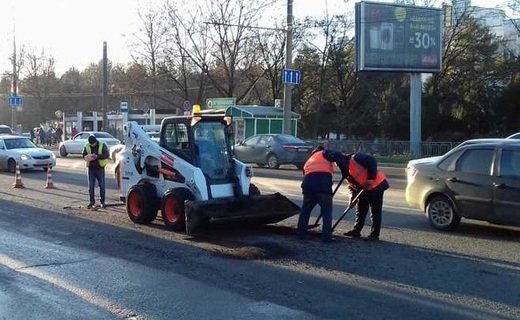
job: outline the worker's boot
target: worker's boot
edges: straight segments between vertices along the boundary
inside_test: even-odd
[[[349,237],[356,238],[360,238],[361,236],[361,235],[360,231],[354,229],[344,233],[344,235]]]

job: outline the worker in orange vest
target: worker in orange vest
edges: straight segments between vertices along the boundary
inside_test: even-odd
[[[322,232],[322,240],[325,242],[331,242],[335,240],[332,234],[332,179],[334,168],[334,162],[340,168],[344,177],[348,175],[346,163],[343,154],[330,150],[325,150],[321,145],[313,150],[303,169],[304,175],[302,184],[303,202],[298,222],[297,230],[297,234],[300,239],[306,238],[305,237],[311,212],[317,204],[320,206],[321,214],[323,219]]]
[[[366,217],[370,207],[371,215],[372,225],[370,234],[364,240],[373,241],[379,239],[382,219],[382,208],[384,191],[388,189],[389,185],[383,172],[378,169],[377,161],[373,156],[362,153],[352,153],[344,156],[348,173],[347,179],[353,198],[363,189],[363,193],[360,196],[356,206],[356,219],[353,229],[343,234],[355,238],[361,237],[361,231],[364,225]]]

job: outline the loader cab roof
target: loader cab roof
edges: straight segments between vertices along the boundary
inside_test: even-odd
[[[173,123],[185,123],[189,125],[189,126],[193,126],[197,123],[201,121],[216,122],[224,122],[227,126],[231,125],[232,121],[232,117],[223,113],[219,112],[220,113],[202,113],[194,115],[186,115],[167,117],[162,120],[161,127],[163,127],[168,124]]]

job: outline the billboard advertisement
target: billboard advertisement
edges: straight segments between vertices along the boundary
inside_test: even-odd
[[[359,2],[355,6],[356,32],[356,61],[358,71],[370,71],[421,72],[428,73],[440,71],[442,66],[442,9],[423,7],[398,5],[385,3]]]

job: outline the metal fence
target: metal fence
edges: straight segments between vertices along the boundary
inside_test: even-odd
[[[380,141],[376,140],[372,141],[368,140],[310,140],[309,142],[315,146],[322,145],[328,148],[346,153],[360,152],[383,156],[390,156],[397,155],[410,156],[410,141]],[[461,143],[459,142],[421,142],[421,156],[424,157],[441,155],[452,149],[454,147]]]

